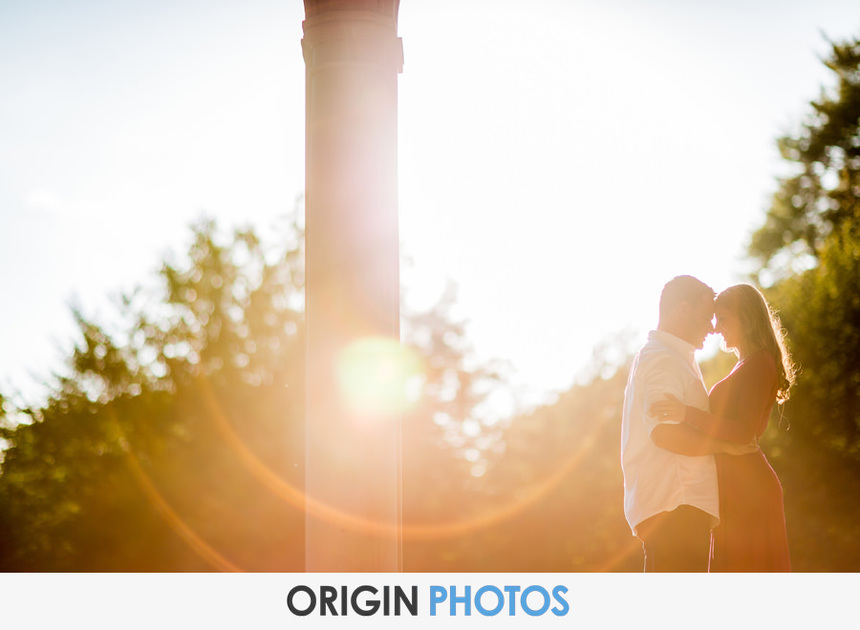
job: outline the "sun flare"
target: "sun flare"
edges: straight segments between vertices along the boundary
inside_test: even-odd
[[[385,417],[400,413],[417,401],[416,389],[412,385],[421,375],[420,361],[415,352],[404,346],[397,340],[384,337],[366,337],[353,342],[342,351],[337,362],[337,382],[344,401],[351,410],[368,417],[380,416]]]

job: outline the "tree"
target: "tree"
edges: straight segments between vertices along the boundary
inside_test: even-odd
[[[856,227],[860,221],[860,38],[840,43],[831,43],[832,51],[824,63],[835,75],[836,87],[823,90],[818,100],[811,103],[812,110],[798,132],[779,139],[778,144],[782,156],[791,166],[792,173],[781,180],[764,223],[752,236],[749,252],[761,265],[760,280],[772,274],[778,279],[818,263],[827,239],[840,231],[843,225],[855,226],[852,230],[856,238]]]
[[[860,341],[860,242],[854,233],[856,226],[846,223],[829,235],[820,247],[817,266],[780,282],[767,293],[772,301],[779,305],[783,323],[788,331],[794,359],[803,367],[786,409],[793,430],[837,453],[860,461]]]
[[[458,546],[464,523],[470,522],[484,507],[487,499],[481,477],[501,444],[501,427],[480,417],[477,410],[494,388],[503,386],[503,376],[495,365],[476,363],[465,333],[465,322],[455,319],[453,312],[456,301],[455,287],[451,282],[437,303],[424,311],[404,310],[404,337],[415,356],[420,357],[421,367],[418,371],[421,392],[417,403],[403,413],[403,474],[404,558],[406,571],[432,570],[439,556],[463,560],[450,552],[450,545]]]
[[[260,493],[259,482],[244,464],[249,457],[292,487],[300,487],[302,395],[303,356],[299,241],[286,242],[285,253],[267,251],[251,230],[236,232],[231,242],[220,244],[214,222],[196,224],[187,264],[165,264],[162,270],[163,292],[155,296],[139,290],[122,297],[120,309],[126,327],[113,333],[76,311],[81,338],[69,358],[68,373],[58,377],[55,390],[45,405],[20,410],[30,421],[3,429],[2,437],[9,443],[0,478],[0,500],[6,507],[6,533],[14,552],[0,559],[6,570],[204,570],[216,567],[296,568],[301,566],[301,509]]]
[[[783,157],[793,166],[794,174],[782,179],[764,223],[753,235],[748,251],[760,262],[759,280],[771,286],[768,294],[779,309],[790,338],[792,351],[802,370],[787,412],[798,419],[792,426],[841,453],[857,455],[860,418],[857,399],[860,388],[860,344],[860,306],[857,295],[860,284],[860,38],[832,45],[831,55],[823,62],[835,75],[835,88],[823,90],[818,100],[811,103],[812,112],[797,134],[780,138],[779,145]]]
[[[834,44],[825,64],[835,74],[835,87],[823,91],[799,132],[779,139],[782,155],[794,170],[791,176],[781,179],[763,226],[753,234],[748,252],[759,262],[758,279],[766,288],[766,295],[779,310],[793,356],[801,370],[789,401],[779,413],[779,425],[788,430],[766,434],[765,447],[785,488],[785,505],[794,567],[809,570],[857,570],[860,511],[855,500],[860,487],[860,311],[860,100],[860,39]]]
[[[277,245],[265,245],[252,229],[238,230],[225,239],[211,220],[194,225],[187,257],[163,264],[157,291],[135,290],[121,297],[116,320],[108,324],[93,322],[80,308],[75,311],[80,337],[47,403],[15,409],[7,399],[0,400],[0,437],[6,444],[0,477],[0,570],[105,571],[303,570],[304,344],[302,229],[294,221],[286,226]],[[416,489],[413,513],[422,516],[421,501],[439,502],[466,472],[463,461],[444,439],[444,431],[457,432],[482,396],[478,387],[487,370],[466,363],[462,326],[446,320],[449,304],[412,315],[413,346],[425,367],[406,433],[411,455],[434,462],[436,473],[448,481],[447,493],[432,479],[406,485]],[[444,429],[432,420],[441,413],[449,414],[450,425]],[[12,423],[6,411],[25,419]]]

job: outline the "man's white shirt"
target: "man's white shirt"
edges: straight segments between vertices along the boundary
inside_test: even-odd
[[[681,505],[692,505],[711,515],[715,525],[719,518],[719,503],[716,468],[714,456],[685,456],[657,447],[651,439],[651,432],[661,420],[646,414],[651,404],[672,394],[686,405],[707,411],[709,407],[707,391],[695,355],[694,346],[668,333],[656,330],[650,332],[647,343],[640,349],[632,364],[626,387],[622,419],[621,454],[625,496],[624,504],[625,514],[632,531],[644,520],[661,512],[670,511]]]

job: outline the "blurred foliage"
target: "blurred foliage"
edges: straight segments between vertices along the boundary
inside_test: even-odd
[[[798,173],[782,180],[763,225],[753,236],[749,252],[761,261],[760,279],[770,278],[767,295],[778,308],[789,337],[792,353],[802,369],[786,411],[796,436],[824,448],[835,457],[860,462],[860,315],[860,38],[831,44],[831,53],[823,62],[834,74],[835,86],[823,90],[818,100],[811,103],[812,112],[798,134],[779,139],[783,157],[795,167]]]
[[[80,337],[49,401],[38,407],[24,407],[16,414],[27,419],[1,430],[8,445],[0,478],[0,502],[4,507],[3,537],[6,542],[0,568],[8,570],[130,571],[201,570],[233,564],[266,570],[301,566],[301,546],[292,542],[301,535],[300,509],[255,492],[258,484],[224,435],[237,435],[254,456],[291,484],[301,484],[302,425],[284,419],[302,415],[303,358],[300,261],[301,239],[295,237],[286,252],[273,256],[251,231],[237,232],[228,244],[219,243],[214,222],[196,224],[188,260],[181,266],[164,263],[161,273],[163,293],[155,297],[139,290],[123,296],[119,308],[124,328],[113,334],[76,311]],[[219,425],[210,410],[214,405],[228,421]]]
[[[779,306],[782,322],[787,331],[793,357],[801,366],[801,371],[786,407],[786,413],[797,438],[813,442],[840,458],[860,464],[860,241],[857,234],[857,225],[845,224],[829,236],[820,249],[818,266],[784,280],[767,291],[770,299]]]
[[[297,223],[286,227],[279,246],[265,246],[253,230],[236,231],[230,238],[221,238],[213,221],[194,225],[188,255],[180,263],[164,263],[160,275],[160,292],[137,290],[122,297],[112,332],[75,311],[80,337],[50,398],[42,405],[29,407],[0,399],[0,437],[6,444],[0,482],[0,570],[57,571],[104,571],[303,570],[304,520],[302,500],[304,441],[303,235]],[[427,506],[441,505],[452,488],[440,484],[439,472],[465,470],[471,463],[459,455],[477,442],[488,449],[488,438],[469,414],[498,377],[486,367],[466,364],[463,324],[447,320],[455,297],[450,292],[429,311],[408,314],[405,326],[425,364],[419,400],[404,419],[404,448],[412,473],[406,494],[423,498],[420,504],[407,501],[407,513],[427,513]]]
[[[824,63],[835,75],[835,86],[822,89],[819,99],[811,103],[811,111],[797,133],[784,136],[777,141],[781,154],[792,172],[780,181],[764,223],[752,236],[749,252],[761,265],[760,277],[783,278],[818,262],[829,236],[840,232],[843,225],[856,225],[860,217],[860,39],[831,44],[831,53]]]
[[[461,525],[441,530],[437,537],[411,542],[407,533],[406,570],[500,572],[628,571],[641,569],[641,550],[630,533],[623,514],[623,487],[619,452],[620,420],[626,376],[626,364],[607,379],[599,376],[562,394],[555,403],[515,418],[506,424],[486,472],[481,475],[482,490],[478,496],[449,496],[448,523]]]
[[[782,156],[794,171],[790,177],[782,178],[762,227],[753,234],[748,253],[759,261],[758,278],[787,331],[790,350],[801,370],[790,399],[772,422],[782,430],[771,429],[765,436],[772,463],[783,483],[792,557],[796,570],[858,570],[860,566],[860,421],[858,398],[860,391],[860,38],[842,42],[831,42],[831,52],[823,62],[833,73],[835,86],[824,88],[799,132],[779,139]]]
[[[749,251],[760,263],[759,278],[771,303],[775,305],[788,335],[790,349],[801,370],[790,398],[775,422],[785,430],[768,433],[773,450],[772,463],[783,481],[792,554],[796,569],[857,571],[860,566],[860,423],[860,163],[860,37],[843,42],[831,42],[831,52],[823,62],[833,73],[835,86],[823,89],[798,133],[781,138],[779,144],[783,156],[796,172],[781,181],[762,227],[753,235]]]
[[[405,307],[403,314],[403,339],[423,359],[421,404],[408,409],[403,417],[403,455],[404,518],[406,525],[427,525],[438,521],[457,494],[474,497],[480,493],[480,485],[471,473],[486,466],[487,459],[500,444],[500,428],[480,418],[476,413],[477,408],[503,379],[500,369],[490,364],[475,364],[466,335],[465,322],[456,320],[453,313],[456,302],[455,287],[450,283],[437,303],[424,312],[414,312]],[[466,502],[462,509],[468,513],[471,502]]]

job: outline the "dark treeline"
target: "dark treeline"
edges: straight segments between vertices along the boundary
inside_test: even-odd
[[[224,235],[213,222],[193,225],[188,253],[162,266],[159,289],[132,291],[118,301],[114,320],[97,323],[82,308],[75,312],[80,333],[65,370],[57,375],[47,402],[29,405],[11,392],[0,398],[0,437],[5,445],[0,473],[0,571],[299,571],[303,569],[303,240],[300,226],[289,223],[275,243],[265,243],[251,228]],[[503,422],[483,422],[475,411],[491,390],[505,384],[493,366],[475,363],[462,323],[452,317],[455,296],[449,291],[427,312],[403,312],[404,341],[421,359],[420,397],[404,414],[405,569],[417,571],[638,571],[642,558],[623,517],[618,433],[627,366],[597,354],[593,378],[568,390],[554,404]],[[757,264],[756,281],[778,309],[802,373],[785,409],[776,411],[762,445],[783,481],[793,564],[798,571],[857,571],[860,567],[860,409],[860,42],[835,43],[826,62],[836,80],[812,105],[808,119],[778,143],[791,173],[781,180],[761,228],[751,236],[750,256]],[[702,367],[710,385],[731,369],[731,356],[722,353]]]

